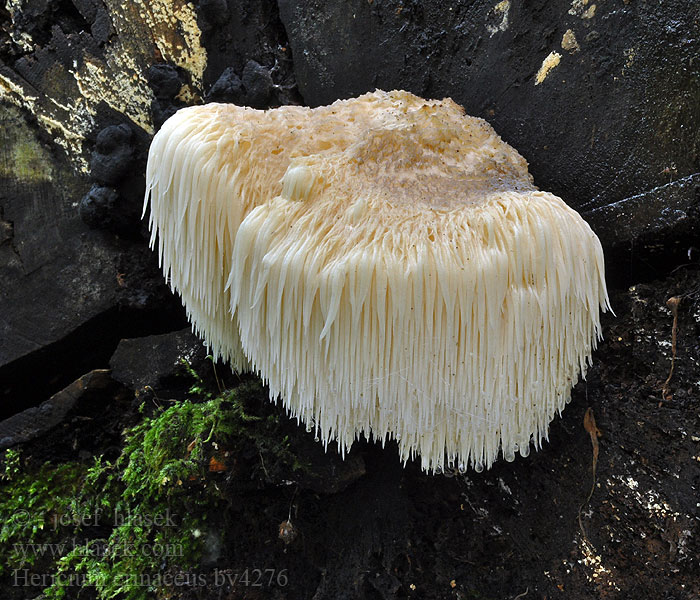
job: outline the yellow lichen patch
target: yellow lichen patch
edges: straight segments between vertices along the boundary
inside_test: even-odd
[[[145,75],[149,67],[156,62],[174,64],[189,73],[191,82],[183,92],[189,102],[197,102],[201,95],[201,84],[206,62],[206,53],[200,42],[201,33],[197,25],[195,10],[192,4],[183,0],[160,0],[123,3],[119,0],[106,0],[105,5],[108,11],[114,33],[104,47],[104,56],[95,56],[83,48],[76,48],[72,68],[57,62],[45,78],[46,90],[36,89],[20,78],[13,79],[0,75],[0,97],[32,113],[40,124],[66,152],[77,171],[87,172],[89,158],[84,145],[84,138],[95,129],[98,106],[103,102],[150,134],[153,130],[150,108],[153,97]],[[28,39],[22,41],[29,49],[34,47],[34,40]],[[18,1],[12,0],[12,6],[19,5]]]
[[[198,99],[199,101],[200,96],[190,85],[184,84],[176,96],[176,98],[186,104],[194,104]]]
[[[75,168],[81,172],[85,173],[89,173],[89,164],[86,158],[82,154],[82,144],[84,140],[83,135],[72,130],[71,125],[75,123],[64,124],[61,120],[55,119],[45,114],[36,114],[39,123],[45,131],[49,133],[52,137],[53,142],[62,147],[73,161]]]
[[[106,60],[102,62],[93,57],[77,76],[83,80],[81,86],[85,93],[95,100],[102,99],[113,108],[129,117],[133,122],[147,131],[152,132],[150,109],[152,95],[144,74],[154,61],[154,55],[160,54],[160,61],[173,64],[189,72],[192,83],[188,96],[189,101],[198,101],[201,94],[200,87],[206,63],[206,53],[200,42],[201,33],[196,22],[196,15],[192,4],[178,0],[159,0],[152,2],[123,3],[115,0],[109,0],[107,4],[114,28],[121,34],[108,48]]]
[[[629,48],[624,50],[625,62],[622,70],[622,74],[626,75],[629,70],[634,64],[636,56],[636,52],[635,48]]]
[[[559,65],[561,59],[561,55],[553,50],[544,60],[537,73],[535,79],[535,85],[541,84],[555,67]]]
[[[8,77],[0,73],[0,98],[8,101],[13,104],[29,109],[31,111],[35,105],[37,100],[37,96],[30,94],[24,90],[21,84],[12,80]]]
[[[9,32],[12,41],[25,52],[31,52],[33,49],[32,37],[25,32],[17,29],[18,28],[10,27]],[[5,8],[9,14],[12,21],[14,21],[17,14],[21,14],[24,8],[23,5],[23,0],[6,0],[5,4]]]
[[[93,57],[86,57],[81,69],[73,74],[81,94],[89,103],[93,112],[99,102],[103,101],[116,111],[124,115],[137,125],[147,131],[152,132],[150,109],[152,94],[139,66],[119,41],[118,42],[107,50],[107,60],[104,62]]]
[[[589,19],[593,18],[596,12],[596,7],[595,3],[586,8],[588,4],[588,0],[574,0],[571,2],[571,6],[568,13],[573,16],[577,16],[583,19]]]
[[[573,31],[574,30],[568,29],[563,35],[561,43],[561,48],[573,54],[579,51],[580,47]]]
[[[594,17],[596,12],[596,5],[592,4],[582,15],[583,20],[584,19],[590,19]]]
[[[500,31],[506,31],[509,25],[509,21],[508,17],[511,4],[509,0],[503,0],[495,5],[489,12],[487,16],[491,22],[486,27],[491,37]]]
[[[74,132],[74,127],[84,116],[84,111],[75,105],[64,105],[39,94],[25,81],[20,79],[12,80],[9,76],[0,74],[0,99],[6,100],[13,105],[26,110],[34,115],[42,128],[52,136],[53,141],[62,147],[73,160],[75,168],[83,172],[87,172],[88,162],[82,154],[82,137]]]
[[[206,52],[200,42],[201,32],[197,24],[194,6],[190,3],[182,0],[155,0],[132,2],[127,6],[120,0],[108,0],[107,4],[113,16],[113,21],[120,32],[123,26],[134,30],[130,36],[121,36],[136,44],[148,40],[148,57],[153,53],[153,43],[163,57],[163,62],[171,63],[189,72],[194,86],[200,88],[207,59]]]
[[[588,0],[572,0],[570,9],[569,9],[568,13],[573,16],[581,16],[585,10],[585,6],[588,4]]]

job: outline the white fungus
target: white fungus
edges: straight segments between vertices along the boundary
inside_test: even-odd
[[[599,308],[608,308],[601,244],[588,225],[560,199],[533,186],[525,159],[503,141],[484,120],[467,116],[452,100],[427,101],[406,92],[375,92],[320,108],[286,107],[265,111],[218,104],[183,109],[167,121],[151,145],[147,173],[152,239],[172,288],[180,293],[196,332],[206,340],[215,355],[258,372],[276,398],[325,443],[336,439],[342,453],[361,435],[383,441],[396,438],[403,461],[418,455],[423,469],[436,473],[448,467],[488,469],[501,453],[507,461],[529,453],[531,440],[538,448],[554,415],[568,403],[571,387],[585,371],[600,333]]]

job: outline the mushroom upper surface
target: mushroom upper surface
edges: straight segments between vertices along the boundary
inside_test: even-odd
[[[467,116],[452,100],[427,101],[406,92],[376,92],[320,108],[287,107],[266,111],[217,104],[183,109],[168,120],[151,145],[147,174],[151,203],[152,244],[157,241],[164,271],[182,297],[193,325],[215,352],[241,369],[250,365],[269,385],[271,399],[280,396],[290,413],[314,429],[325,443],[336,439],[343,453],[361,434],[381,440],[396,438],[403,460],[418,454],[425,471],[451,466],[488,468],[501,452],[507,460],[540,444],[554,415],[568,402],[572,385],[585,370],[600,332],[599,309],[608,307],[601,245],[589,226],[560,199],[533,186],[524,158],[504,142],[484,120]]]

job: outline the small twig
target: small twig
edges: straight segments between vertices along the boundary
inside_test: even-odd
[[[212,356],[211,358],[213,371],[217,386],[218,390],[220,394],[224,391],[216,369],[216,366],[214,357]]]
[[[262,469],[267,479],[269,480],[270,478],[268,471],[267,471],[262,453],[259,449],[258,452]]]
[[[160,398],[155,391],[150,385],[145,385],[142,389],[147,392],[149,392],[153,395],[150,399],[153,405],[160,408],[162,402],[173,402],[170,400]],[[138,398],[138,391],[137,396]]]
[[[525,597],[528,593],[529,591],[529,587],[526,587],[526,588],[525,592],[519,594],[512,599],[514,600],[518,600]]]
[[[296,496],[299,489],[298,485],[297,485],[290,501],[288,517],[288,522],[292,523],[291,522],[291,516],[292,510],[294,506],[294,500]],[[296,514],[295,517],[296,519]]]
[[[599,453],[599,445],[598,438],[603,434],[597,427],[592,408],[589,407],[585,413],[583,422],[584,428],[589,434],[592,445],[592,483],[590,491],[584,503],[579,507],[578,516],[578,521],[584,540],[588,539],[582,520],[582,511],[589,502],[594,492],[596,483],[596,472]]]
[[[678,310],[681,300],[681,296],[673,296],[666,303],[667,307],[670,309],[673,316],[672,335],[672,351],[671,364],[669,374],[662,388],[662,399],[658,406],[661,407],[664,401],[671,401],[673,396],[670,387],[670,383],[672,379],[674,371],[676,356],[678,325]]]

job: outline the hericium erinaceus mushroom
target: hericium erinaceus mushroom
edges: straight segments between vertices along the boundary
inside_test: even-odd
[[[325,444],[334,439],[344,453],[361,434],[378,440],[397,439],[402,460],[419,455],[423,470],[435,472],[450,467],[488,469],[501,453],[507,461],[540,445],[552,418],[568,403],[571,387],[585,371],[601,331],[598,310],[608,308],[603,255],[599,240],[580,215],[555,196],[535,188],[524,158],[502,140],[484,120],[467,116],[453,100],[424,100],[407,92],[376,92],[315,109],[293,106],[263,111],[218,103],[182,109],[167,121],[151,144],[147,172],[152,238],[169,284],[181,295],[195,331],[205,339],[213,353],[239,369],[253,368],[269,386],[271,400],[281,399],[290,414],[313,429]]]

